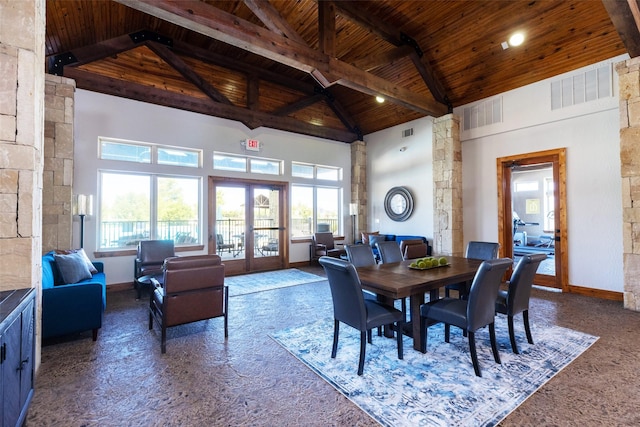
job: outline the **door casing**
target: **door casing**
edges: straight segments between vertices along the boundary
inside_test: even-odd
[[[553,176],[555,188],[554,195],[555,225],[554,229],[555,247],[555,276],[536,274],[534,284],[561,289],[564,293],[569,291],[568,280],[568,243],[566,204],[566,148],[536,152],[497,158],[498,215],[498,229],[501,254],[506,257],[513,257],[513,227],[511,191],[511,169],[514,164],[523,165],[530,165],[544,163],[553,163]]]

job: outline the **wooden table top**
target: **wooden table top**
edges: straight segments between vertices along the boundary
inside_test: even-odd
[[[410,269],[411,260],[394,263],[380,264],[374,266],[358,267],[357,271],[363,288],[382,295],[395,299],[403,298],[437,289],[446,285],[472,280],[482,261],[463,257],[445,256],[449,260],[449,265],[425,270]]]

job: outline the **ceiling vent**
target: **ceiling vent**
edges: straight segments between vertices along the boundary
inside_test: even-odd
[[[498,97],[496,98],[484,101],[472,106],[464,108],[463,113],[463,130],[468,130],[481,127],[492,124],[502,122],[502,97]]]
[[[413,135],[414,134],[414,130],[413,128],[409,128],[402,131],[402,138],[405,138]]]
[[[591,69],[557,81],[551,82],[551,109],[553,110],[567,107],[603,98],[612,96],[612,64],[607,64],[597,68]]]

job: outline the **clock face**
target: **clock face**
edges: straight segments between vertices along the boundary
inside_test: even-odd
[[[395,221],[404,221],[408,219],[412,213],[413,209],[413,199],[411,194],[407,188],[403,187],[394,187],[388,191],[384,201],[385,211],[390,218]]]

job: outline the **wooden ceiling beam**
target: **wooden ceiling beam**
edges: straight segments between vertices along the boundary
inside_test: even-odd
[[[423,57],[419,56],[414,50],[409,56],[409,57],[420,74],[423,80],[436,100],[446,105],[450,113],[453,111],[453,106],[447,96],[444,88],[440,81],[435,77],[433,69],[428,64],[423,61]]]
[[[290,114],[303,109],[307,107],[323,100],[325,95],[319,94],[315,94],[315,95],[308,97],[303,98],[297,101],[279,108],[272,112],[273,115],[280,116],[286,116]]]
[[[406,43],[402,40],[402,34],[398,29],[387,24],[385,21],[365,12],[366,2],[352,1],[336,1],[335,5],[337,13],[367,29],[382,39],[396,46],[400,46]]]
[[[136,47],[137,43],[127,34],[87,46],[77,48],[65,53],[48,58],[49,66],[48,72],[54,74],[62,74],[63,67],[70,64],[79,65],[102,59]]]
[[[299,43],[306,45],[306,41],[299,35],[270,3],[268,0],[243,0],[245,5],[254,13],[266,27],[273,32],[286,37]]]
[[[640,11],[638,8],[637,0],[602,0],[603,4],[623,43],[629,54],[632,58],[640,56]]]
[[[121,3],[140,11],[234,46],[254,53],[310,74],[325,88],[334,84],[339,84],[369,94],[382,95],[390,101],[424,114],[436,116],[446,114],[447,110],[443,105],[429,97],[418,94],[341,61],[333,59],[322,53],[232,15],[203,2],[188,2],[173,0],[115,0]]]
[[[335,7],[333,1],[323,0],[318,0],[318,12],[319,48],[322,53],[332,58],[336,58],[335,41],[335,36],[336,32],[335,28]]]
[[[73,67],[65,67],[64,76],[75,80],[78,88],[111,95],[203,114],[209,115],[252,124],[251,129],[262,126],[290,132],[349,143],[354,141],[359,137],[354,132],[313,125],[288,117],[282,117],[267,113],[251,110],[233,105],[224,104],[207,99],[196,98],[183,94],[103,76],[92,73]]]
[[[165,46],[154,42],[146,42],[146,45],[157,55],[183,76],[197,87],[204,93],[213,100],[224,104],[231,105],[232,103],[226,96],[205,80],[178,56]]]

